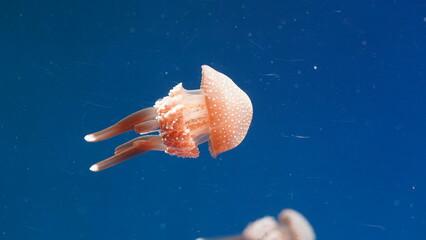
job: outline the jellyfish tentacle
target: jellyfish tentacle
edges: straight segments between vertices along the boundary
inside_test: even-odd
[[[116,154],[106,159],[91,166],[89,170],[96,172],[103,170],[125,161],[131,158],[144,153],[151,150],[164,150],[165,148],[163,144],[160,136],[152,135],[148,136],[144,136],[135,139],[118,147],[118,152],[116,149]]]
[[[136,112],[124,118],[115,124],[107,128],[102,130],[85,136],[84,139],[89,142],[95,142],[105,140],[111,138],[115,136],[129,131],[133,129],[135,125],[139,124],[142,122],[154,119],[157,115],[157,110],[153,107],[149,107],[151,108],[146,108]]]

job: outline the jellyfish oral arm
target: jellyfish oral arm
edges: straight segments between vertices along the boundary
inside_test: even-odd
[[[160,126],[160,134],[163,139],[163,143],[167,146],[166,153],[182,157],[190,157],[194,158],[199,156],[198,145],[208,141],[210,139],[209,118],[205,101],[204,93],[200,89],[196,90],[187,90],[183,88],[182,84],[178,84],[170,91],[168,96],[156,102],[154,106],[157,110],[158,115],[157,119]]]
[[[151,107],[149,108],[145,108],[126,117],[115,124],[103,130],[85,136],[84,139],[89,142],[95,142],[108,139],[120,134],[133,130],[140,134],[144,134],[155,131],[159,128],[159,123],[154,119],[158,116],[155,108]],[[160,136],[156,135],[145,135],[130,141],[117,147],[114,156],[108,158],[91,166],[89,170],[97,172],[113,166],[135,156],[146,152],[152,150],[164,151],[165,147]]]
[[[146,108],[136,112],[126,117],[115,124],[105,129],[85,136],[84,139],[89,142],[95,142],[105,140],[113,137],[120,134],[133,130],[137,126],[139,126],[138,129],[139,133],[144,131],[139,125],[145,122],[149,122],[157,117],[157,113],[154,107],[149,107],[151,108]],[[151,129],[148,130],[151,131]]]
[[[150,120],[144,121],[134,126],[134,131],[139,134],[146,134],[151,133],[156,131],[161,127],[156,119],[152,119],[154,120]]]
[[[144,109],[134,113],[126,117],[110,127],[95,133],[90,134],[85,136],[85,140],[89,142],[101,141],[132,130],[139,134],[146,134],[158,131],[160,135],[143,135],[117,147],[113,156],[106,159],[93,165],[89,170],[97,172],[106,169],[136,156],[152,150],[159,151],[165,151],[170,154],[185,157],[198,157],[198,145],[208,141],[210,136],[209,132],[208,115],[205,105],[203,94],[201,90],[186,90],[179,84],[171,90],[172,96],[166,97],[158,101],[154,107]]]
[[[134,139],[116,148],[114,155],[106,159],[91,166],[89,170],[96,172],[106,169],[129,159],[136,156],[152,150],[163,151],[165,150],[165,146],[163,145],[161,137],[157,135],[148,135],[142,136]]]

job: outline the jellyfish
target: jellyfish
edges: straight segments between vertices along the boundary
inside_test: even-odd
[[[132,130],[141,135],[134,139],[115,148],[114,155],[91,166],[90,170],[97,172],[113,166],[148,151],[163,151],[171,155],[194,158],[199,156],[198,145],[208,141],[211,156],[215,158],[222,153],[238,146],[244,139],[251,123],[253,111],[251,100],[246,93],[242,90],[227,76],[206,65],[202,65],[202,71],[201,88],[196,90],[184,90],[182,83],[177,84],[166,97],[156,101],[153,107],[149,107],[136,112],[119,121],[115,124],[103,130],[85,136],[84,139],[89,142],[102,141]]]
[[[242,234],[233,236],[226,237],[204,238],[199,238],[195,240],[315,240],[315,234],[313,228],[305,217],[298,212],[292,209],[283,209],[278,217],[278,223],[273,217],[267,216],[250,223],[244,230]]]

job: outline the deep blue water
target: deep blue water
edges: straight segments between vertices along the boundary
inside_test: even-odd
[[[0,239],[104,239],[144,239],[179,240],[239,233],[249,222],[266,215],[276,216],[282,208],[293,208],[304,214],[315,228],[318,239],[375,240],[425,239],[426,235],[426,136],[425,91],[426,87],[426,4],[421,1],[315,1],[311,0],[243,1],[81,1],[36,1],[1,2],[0,13],[0,133],[1,145],[0,172]],[[215,159],[211,158],[206,144],[201,146],[202,155],[196,159],[177,158],[161,152],[151,152],[99,173],[89,172],[90,165],[111,155],[115,146],[137,136],[132,132],[101,143],[88,143],[83,140],[84,135],[108,126],[130,113],[152,105],[180,81],[188,89],[199,89],[201,64],[208,64],[231,77],[253,99],[254,117],[249,133],[241,145]]]

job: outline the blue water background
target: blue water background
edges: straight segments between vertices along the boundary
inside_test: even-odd
[[[308,0],[246,1],[41,1],[2,1],[0,11],[0,136],[1,146],[0,169],[0,239],[22,240],[33,239],[104,239],[144,239],[179,240],[239,233],[249,222],[266,215],[276,216],[282,208],[293,208],[304,214],[314,226],[319,239],[374,240],[425,239],[426,235],[426,136],[425,92],[426,88],[426,4],[421,1],[314,1]],[[84,135],[108,126],[132,112],[150,106],[181,81],[187,89],[199,89],[201,64],[207,64],[228,75],[252,98],[254,117],[248,136],[240,146],[213,159],[209,154],[206,144],[201,146],[201,156],[196,159],[177,158],[161,152],[151,152],[99,173],[89,172],[90,165],[111,155],[114,147],[136,136],[130,133],[99,143],[88,143],[83,140]]]

